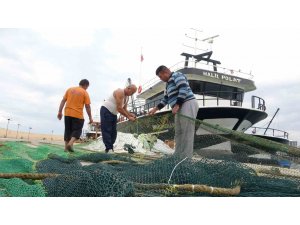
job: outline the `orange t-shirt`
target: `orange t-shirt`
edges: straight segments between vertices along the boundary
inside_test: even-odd
[[[84,119],[83,112],[83,108],[85,104],[91,104],[89,96],[86,90],[80,87],[72,87],[67,90],[64,96],[65,101],[66,99],[65,116],[76,117],[74,118]]]

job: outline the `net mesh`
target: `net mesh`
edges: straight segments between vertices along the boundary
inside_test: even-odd
[[[17,178],[14,178],[10,179],[0,179],[0,196],[5,197],[44,197],[45,195],[45,190],[43,186],[40,182],[34,183],[27,181],[27,182],[21,179]]]
[[[45,174],[46,178],[39,180],[27,178],[0,178],[0,196],[110,196],[114,197],[137,196],[275,196],[300,196],[299,149],[289,146],[203,122],[179,115],[182,120],[192,121],[195,125],[193,158],[179,157],[173,154],[176,146],[174,120],[173,115],[167,113],[158,115],[141,117],[135,122],[125,122],[118,125],[118,136],[112,155],[104,152],[105,148],[101,139],[81,144],[75,145],[75,153],[69,155],[63,151],[63,146],[44,144],[36,146],[27,143],[17,142],[5,142],[0,145],[0,174],[15,173]],[[54,175],[48,177],[48,173]]]

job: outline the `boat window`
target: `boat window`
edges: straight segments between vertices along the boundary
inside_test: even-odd
[[[223,85],[207,82],[200,81],[196,80],[189,80],[189,83],[192,90],[194,94],[196,94],[209,96],[218,97],[223,99],[234,100],[242,102],[243,100],[243,95],[244,91],[242,89],[234,87]]]
[[[222,85],[221,87],[221,91],[219,97],[224,99],[228,99],[240,101],[242,102],[243,100],[243,90],[238,88]]]
[[[226,86],[222,85],[221,88],[220,92],[219,97],[225,99],[236,99],[233,97],[237,94],[235,93],[234,93],[236,88],[230,87],[231,86]]]
[[[189,84],[194,94],[202,94],[204,91],[204,87],[203,89],[204,83],[205,82],[194,80],[189,80]]]
[[[205,86],[204,91],[205,89],[205,95],[212,96],[218,96],[220,89],[220,85],[218,84],[206,82],[204,86]]]
[[[242,102],[243,101],[244,91],[244,90],[237,88],[237,93],[235,97],[235,98],[237,101],[241,101]]]

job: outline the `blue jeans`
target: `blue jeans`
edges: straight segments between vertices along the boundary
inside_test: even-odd
[[[112,114],[106,107],[102,106],[100,110],[101,126],[102,138],[106,148],[106,150],[113,149],[113,144],[115,143],[117,135],[117,128],[116,130],[117,124],[117,115]]]

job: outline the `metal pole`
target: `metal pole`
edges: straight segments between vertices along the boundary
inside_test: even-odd
[[[18,136],[19,128],[21,124],[17,124],[18,126],[17,130],[16,139],[18,139]]]
[[[273,116],[266,129],[264,133],[264,135],[265,135],[268,129],[274,118],[280,109],[281,108],[277,108],[277,110]]]
[[[5,138],[7,138],[8,129],[9,123],[9,122],[11,119],[10,118],[6,120],[8,120],[8,121],[7,125]]]
[[[28,142],[29,140],[30,130],[33,128],[29,127],[28,136]]]
[[[131,99],[132,107],[133,113],[134,111],[135,106],[134,102],[133,95],[131,95]],[[128,84],[131,85],[132,85],[131,78],[128,78]]]
[[[135,107],[133,95],[131,95],[132,108],[133,114],[135,112]],[[138,120],[136,120],[136,132],[138,135]],[[132,78],[128,78],[128,82],[130,86],[132,84],[131,79]],[[136,112],[136,119],[138,115],[137,116],[137,111]],[[136,109],[137,110],[137,107]]]

